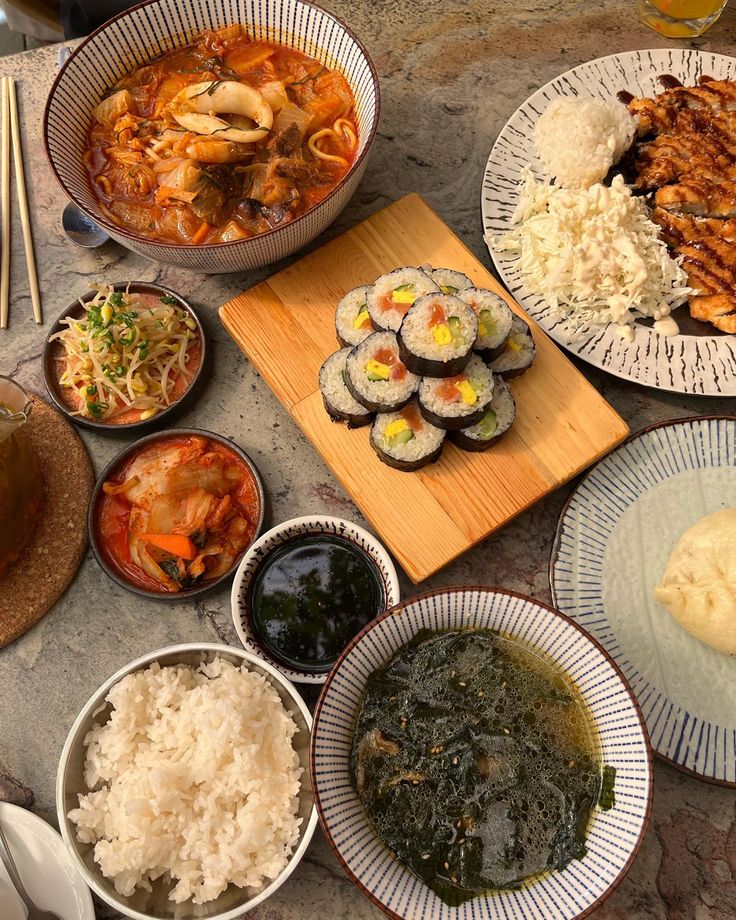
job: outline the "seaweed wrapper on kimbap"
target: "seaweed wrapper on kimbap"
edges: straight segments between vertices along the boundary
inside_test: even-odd
[[[352,349],[347,357],[345,379],[348,389],[354,398],[368,410],[374,412],[392,412],[407,404],[419,386],[420,378],[408,371],[399,356],[399,351],[395,333],[389,331],[373,333],[359,345]]]
[[[471,288],[461,291],[458,295],[462,300],[471,306],[478,318],[478,334],[475,345],[475,351],[481,355],[485,360],[491,360],[502,352],[511,332],[514,314],[503,299],[497,294],[489,290]]]
[[[404,408],[396,412],[378,415],[371,428],[370,443],[381,461],[398,470],[411,472],[437,460],[440,456],[445,436],[445,431],[433,426],[423,418],[416,403],[412,402]]]
[[[472,308],[457,296],[438,293],[425,295],[417,299],[404,318],[398,334],[398,340],[401,358],[411,372],[423,376],[451,377],[459,374],[469,362],[478,331],[478,320]]]
[[[345,380],[345,370],[347,358],[352,349],[344,348],[329,356],[321,366],[319,374],[319,384],[326,410],[333,420],[347,422],[349,427],[359,427],[370,423],[372,416],[368,409],[355,400],[348,389]]]
[[[536,347],[528,324],[517,315],[514,315],[510,334],[501,353],[489,363],[493,372],[500,375],[506,379],[510,379],[521,375],[531,367],[536,355]]]
[[[447,430],[462,429],[481,421],[491,402],[494,390],[494,382],[492,372],[480,357],[473,355],[465,369],[457,376],[445,378],[422,377],[418,392],[418,401],[422,414],[429,422],[437,427]]]
[[[335,323],[337,338],[341,345],[353,347],[359,344],[375,331],[373,324],[368,313],[367,302],[368,292],[372,289],[372,285],[362,285],[351,290],[341,299],[336,308]]]
[[[433,292],[439,292],[439,287],[426,272],[418,268],[406,267],[397,269],[378,278],[367,295],[367,307],[369,315],[376,329],[398,331],[405,314],[420,296]]]
[[[501,376],[497,375],[494,378],[494,388],[493,397],[489,406],[477,424],[461,430],[451,432],[449,436],[453,444],[467,451],[483,451],[495,444],[511,427],[516,418],[516,404],[508,386]]]

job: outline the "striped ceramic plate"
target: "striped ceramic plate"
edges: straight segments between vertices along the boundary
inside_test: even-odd
[[[679,536],[705,514],[736,505],[736,418],[690,418],[661,424],[639,432],[601,461],[580,484],[562,511],[550,565],[550,581],[555,604],[597,639],[616,661],[628,679],[644,713],[654,751],[673,765],[713,782],[736,786],[736,659],[705,646],[686,632],[652,596]]]
[[[529,164],[536,175],[543,175],[532,137],[535,124],[550,101],[558,97],[592,96],[615,101],[619,89],[647,97],[662,91],[656,77],[669,73],[690,86],[703,74],[719,78],[736,78],[736,59],[687,47],[621,53],[587,62],[559,76],[538,90],[512,115],[500,133],[488,158],[481,195],[483,223],[487,241],[507,231],[520,196],[519,174]],[[722,334],[709,325],[690,320],[686,305],[675,312],[683,334],[667,338],[638,323],[634,342],[627,342],[618,335],[613,324],[592,328],[575,336],[545,300],[524,291],[516,261],[507,253],[498,252],[489,242],[489,250],[502,279],[521,305],[555,341],[587,362],[617,376],[656,388],[676,392],[717,396],[736,395],[736,336]]]
[[[353,882],[391,917],[407,920],[544,920],[582,917],[605,898],[622,879],[640,845],[649,820],[652,787],[650,753],[640,711],[623,676],[606,652],[576,624],[545,605],[520,595],[495,589],[463,588],[422,595],[401,604],[368,625],[344,651],[323,689],[316,711],[311,746],[311,770],[318,811],[327,839]],[[368,676],[422,629],[455,629],[464,627],[491,628],[523,640],[550,656],[573,678],[587,702],[598,729],[604,762],[616,767],[615,805],[609,812],[595,811],[588,832],[588,854],[562,871],[550,873],[517,891],[501,891],[472,899],[457,907],[447,906],[383,846],[373,830],[350,783],[349,766],[353,727]]]
[[[365,169],[367,156],[375,137],[380,111],[380,94],[377,73],[361,41],[336,16],[305,0],[148,0],[110,20],[77,47],[57,77],[49,94],[44,117],[44,138],[50,165],[65,193],[122,245],[150,259],[208,273],[220,273],[251,269],[277,261],[308,244],[338,216],[354,192]],[[295,48],[344,73],[354,94],[359,136],[358,150],[352,167],[336,188],[311,210],[284,225],[245,240],[195,246],[171,244],[146,239],[109,221],[91,193],[82,159],[92,110],[115,82],[131,70],[158,55],[184,45],[201,32],[237,23],[243,24],[253,38],[276,41]]]

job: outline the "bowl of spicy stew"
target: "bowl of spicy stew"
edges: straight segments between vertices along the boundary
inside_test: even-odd
[[[172,429],[145,437],[120,452],[105,469],[96,483],[88,510],[88,532],[94,556],[107,575],[124,588],[151,599],[175,601],[205,593],[231,577],[244,553],[258,536],[264,523],[266,499],[263,485],[255,465],[241,448],[218,434],[199,429]]]
[[[168,0],[150,0],[114,18],[91,35],[74,51],[52,86],[44,117],[44,139],[49,162],[66,195],[122,245],[153,260],[212,273],[253,269],[285,257],[309,243],[338,216],[359,183],[376,133],[381,106],[377,73],[361,41],[335,16],[304,0],[241,7],[219,0],[206,4],[183,1],[172,14]]]

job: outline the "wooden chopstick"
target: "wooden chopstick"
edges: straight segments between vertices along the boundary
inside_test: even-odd
[[[0,133],[0,196],[1,218],[0,228],[1,240],[0,269],[0,329],[6,329],[8,324],[9,300],[10,244],[10,124],[8,79],[4,76],[0,82],[1,100]]]
[[[14,78],[6,76],[10,106],[10,112],[11,132],[16,183],[26,261],[34,318],[37,324],[42,324],[41,304],[37,276],[26,189],[20,134],[16,91]]]

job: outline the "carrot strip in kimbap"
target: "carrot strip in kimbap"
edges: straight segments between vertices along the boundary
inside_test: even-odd
[[[420,378],[407,370],[400,358],[396,335],[392,332],[375,332],[351,350],[347,358],[345,379],[348,389],[354,398],[371,412],[392,412],[404,406],[412,397],[419,386]]]
[[[487,449],[497,442],[501,436],[509,430],[516,418],[516,407],[514,399],[505,381],[499,376],[495,376],[493,397],[489,406],[478,423],[470,427],[451,432],[450,439],[456,446],[468,451],[482,451]]]
[[[445,378],[436,378],[424,377],[419,385],[418,400],[422,414],[431,424],[446,430],[461,429],[477,423],[482,419],[492,400],[494,388],[492,372],[480,357],[474,355],[463,372],[453,377]]]
[[[473,283],[464,273],[446,268],[441,268],[433,269],[430,267],[422,266],[428,273],[432,279],[439,287],[441,292],[445,294],[456,294],[467,289],[473,288]]]
[[[376,329],[397,331],[406,313],[419,296],[433,292],[439,292],[439,287],[425,272],[417,268],[408,267],[397,269],[377,279],[367,297],[367,307],[369,315]]]
[[[521,375],[531,367],[536,354],[536,347],[528,324],[518,316],[514,314],[511,331],[502,352],[490,362],[491,371],[508,379]]]
[[[347,358],[351,349],[344,348],[329,356],[321,366],[319,374],[319,385],[326,411],[335,421],[346,421],[349,427],[358,427],[370,423],[372,416],[368,409],[355,400],[347,388],[344,377]]]
[[[451,377],[460,374],[470,359],[478,330],[478,319],[470,306],[454,295],[440,294],[424,295],[417,300],[407,313],[401,325],[398,335],[400,355],[407,368],[414,373],[424,376]]]
[[[370,443],[380,459],[389,466],[404,471],[414,471],[427,464],[436,461],[440,456],[445,435],[444,431],[432,425],[423,419],[414,402],[399,411],[377,416],[372,426],[370,434]]]
[[[339,302],[336,311],[335,321],[337,338],[342,346],[356,346],[366,339],[375,329],[368,313],[367,302],[368,292],[372,289],[372,285],[362,285],[351,290]]]
[[[471,306],[478,318],[478,335],[475,345],[475,350],[486,360],[491,360],[502,352],[510,333],[514,314],[503,299],[498,295],[488,290],[471,288],[461,291],[458,295],[462,300]]]

